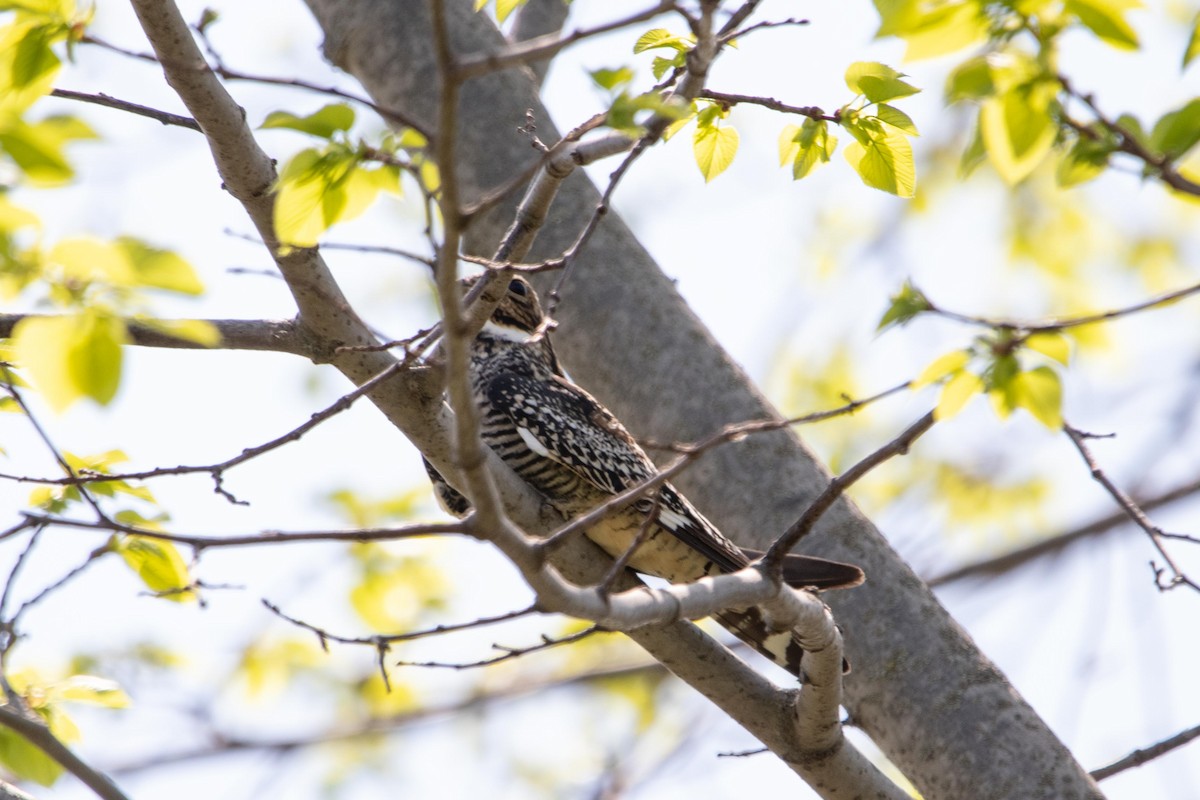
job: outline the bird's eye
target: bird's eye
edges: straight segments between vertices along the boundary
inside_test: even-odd
[[[526,284],[523,281],[514,279],[510,282],[509,291],[520,296],[526,296],[528,288]]]

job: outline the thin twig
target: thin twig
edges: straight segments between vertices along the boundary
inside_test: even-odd
[[[930,302],[926,311],[948,319],[979,326],[1028,334],[1043,332],[1052,332],[1111,320],[1167,305],[1193,295],[1200,293],[1200,282],[1126,307],[1074,317],[1065,317],[1038,322],[998,319],[969,315],[945,309]]]
[[[771,545],[763,559],[764,564],[774,579],[781,579],[784,557],[815,525],[820,518],[844,492],[847,488],[877,466],[897,455],[906,454],[917,439],[931,428],[935,422],[933,411],[927,413],[892,441],[872,453],[838,476],[834,477],[822,492],[805,510],[797,521]]]
[[[199,125],[193,118],[163,111],[116,98],[103,93],[92,94],[56,88],[49,93],[55,97],[98,105],[124,111],[156,120],[164,125],[172,125],[186,128],[195,131],[202,131]]]
[[[1044,556],[1060,552],[1066,547],[1078,541],[1089,538],[1118,527],[1130,519],[1123,509],[1086,524],[1010,552],[961,566],[927,579],[926,584],[931,587],[937,587],[970,577],[1000,575]],[[1195,480],[1154,496],[1135,501],[1144,512],[1200,493],[1200,480]],[[1177,538],[1171,534],[1163,533],[1165,538]]]
[[[508,67],[548,59],[572,44],[639,23],[673,10],[677,5],[671,0],[662,0],[655,5],[623,18],[586,29],[578,29],[566,35],[560,36],[554,33],[523,41],[509,46],[498,52],[472,55],[459,59],[454,68],[454,76],[459,82]]]
[[[1186,744],[1200,737],[1200,724],[1182,731],[1177,734],[1146,748],[1138,749],[1121,759],[1109,765],[1090,772],[1091,777],[1097,781],[1104,780],[1121,772],[1144,764]]]
[[[396,662],[395,666],[405,666],[465,670],[489,666],[562,645],[574,643],[595,634],[608,631],[597,624],[580,631],[560,638],[554,638],[543,635],[540,643],[525,647],[510,647],[493,643],[492,648],[502,651],[501,655],[473,662],[462,663],[444,662],[414,662],[404,661]]]
[[[1063,429],[1078,451],[1089,469],[1091,475],[1109,494],[1129,518],[1146,533],[1154,547],[1166,563],[1172,574],[1167,583],[1162,583],[1162,570],[1152,563],[1155,573],[1156,584],[1160,590],[1168,590],[1184,584],[1200,593],[1200,586],[1182,571],[1168,552],[1163,541],[1163,532],[1158,526],[1154,525],[1142,509],[1106,475],[1085,443],[1086,439],[1095,437],[1064,422]]]
[[[348,637],[332,633],[320,627],[288,615],[266,599],[262,599],[262,604],[277,616],[316,635],[323,645],[329,641],[352,645],[369,645],[377,648],[380,644],[392,644],[477,628],[525,617],[539,612],[536,606],[532,605],[525,608],[488,617],[481,617],[470,622],[439,625],[429,628],[401,634],[382,634],[360,637]]]
[[[393,541],[427,536],[452,534],[467,535],[470,527],[466,520],[447,523],[421,523],[391,528],[366,528],[338,531],[303,531],[299,532],[269,531],[253,534],[222,536],[170,533],[127,525],[110,519],[101,521],[84,521],[24,511],[22,515],[33,523],[100,531],[110,531],[187,545],[198,552],[219,548],[304,543],[324,541],[351,542]]]

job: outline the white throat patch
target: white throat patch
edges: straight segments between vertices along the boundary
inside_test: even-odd
[[[532,336],[529,332],[515,328],[501,325],[489,320],[483,326],[482,331],[498,339],[522,344],[528,342]]]

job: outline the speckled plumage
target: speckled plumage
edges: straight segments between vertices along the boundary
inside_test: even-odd
[[[546,334],[538,331],[544,316],[533,288],[521,278],[513,278],[502,301],[472,346],[471,382],[481,414],[481,439],[555,507],[568,516],[579,515],[657,474],[655,465],[618,420],[587,392],[570,381],[562,371]],[[645,526],[647,513],[655,517],[628,563],[634,570],[680,583],[741,569],[751,560],[668,483],[661,487],[656,502],[641,501],[609,516],[586,534],[615,558],[625,554]],[[771,630],[756,608],[723,611],[715,618],[741,639],[795,675],[800,675],[801,646],[793,634]],[[785,580],[792,586],[822,589],[856,585],[863,579],[858,567],[794,554],[785,563]],[[469,503],[426,464],[444,508],[460,517],[469,510]]]

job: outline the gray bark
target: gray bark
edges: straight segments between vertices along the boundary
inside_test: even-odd
[[[927,798],[1084,798],[1102,795],[1065,747],[962,630],[868,520],[847,501],[830,510],[802,550],[862,565],[869,579],[864,587],[826,597],[845,632],[846,651],[856,670],[846,679],[846,703],[854,719]],[[571,375],[605,402],[636,435],[661,440],[696,440],[728,423],[777,416],[772,408],[695,317],[623,222],[610,212],[566,280],[555,342]],[[825,470],[790,430],[755,436],[712,453],[675,483],[736,542],[761,549],[793,522],[829,479]],[[306,0],[326,35],[325,51],[332,62],[356,77],[379,104],[399,108],[433,128],[438,97],[426,0]],[[532,108],[542,140],[553,141],[556,135],[528,69],[512,69],[467,82],[460,107],[459,149],[464,198],[504,183],[535,160],[536,154],[516,131]],[[597,204],[598,193],[581,174],[566,182],[534,252],[549,256],[566,248]],[[472,14],[466,0],[446,0],[456,52],[465,55],[503,48],[504,40],[484,16]],[[473,223],[469,233],[472,250],[489,256],[511,216],[511,205]]]

